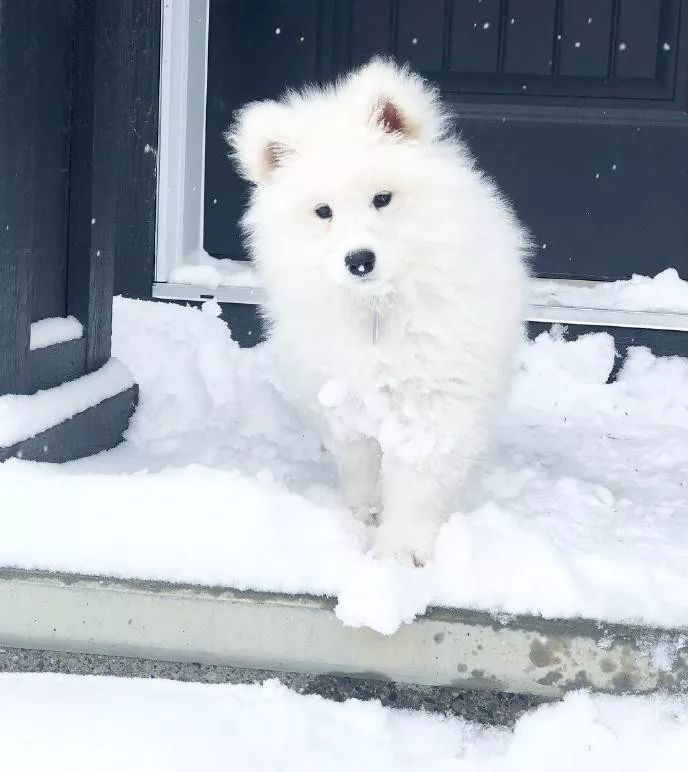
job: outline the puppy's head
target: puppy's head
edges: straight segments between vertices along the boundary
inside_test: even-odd
[[[396,281],[428,237],[432,240],[432,221],[443,208],[447,153],[435,152],[444,144],[449,122],[435,89],[418,76],[386,60],[376,59],[332,86],[289,93],[281,100],[252,103],[239,111],[227,137],[240,174],[254,185],[250,205],[243,222],[255,259],[264,274],[279,273],[280,282],[288,281],[289,274],[303,282],[325,283],[367,295],[394,292]]]

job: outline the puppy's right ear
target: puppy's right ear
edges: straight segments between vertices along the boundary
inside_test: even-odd
[[[225,138],[230,147],[231,155],[235,162],[240,175],[255,184],[263,184],[293,151],[284,135],[284,128],[288,110],[284,105],[269,100],[267,101],[250,103],[235,114],[233,124],[225,134]]]

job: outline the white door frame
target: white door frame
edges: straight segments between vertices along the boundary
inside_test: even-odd
[[[157,225],[155,282],[167,282],[174,268],[182,265],[199,263],[203,252],[203,234],[206,101],[207,77],[208,19],[209,0],[164,0],[162,7],[162,22],[158,172]]]

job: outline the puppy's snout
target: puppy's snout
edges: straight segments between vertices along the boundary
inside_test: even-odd
[[[375,254],[370,250],[364,249],[348,253],[345,258],[345,264],[349,272],[355,276],[364,276],[369,274],[373,271],[375,264]]]

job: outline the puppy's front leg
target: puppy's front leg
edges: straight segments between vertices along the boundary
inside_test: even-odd
[[[376,557],[391,558],[400,562],[419,566],[425,564],[431,557],[438,531],[445,519],[446,491],[436,471],[407,463],[395,457],[384,454],[382,462],[383,511],[381,524],[378,529],[374,549]]]
[[[380,499],[380,474],[381,452],[377,440],[362,437],[348,442],[338,443],[334,450],[337,462],[341,489],[346,503],[358,520],[368,523],[372,522],[373,515],[379,511]]]

